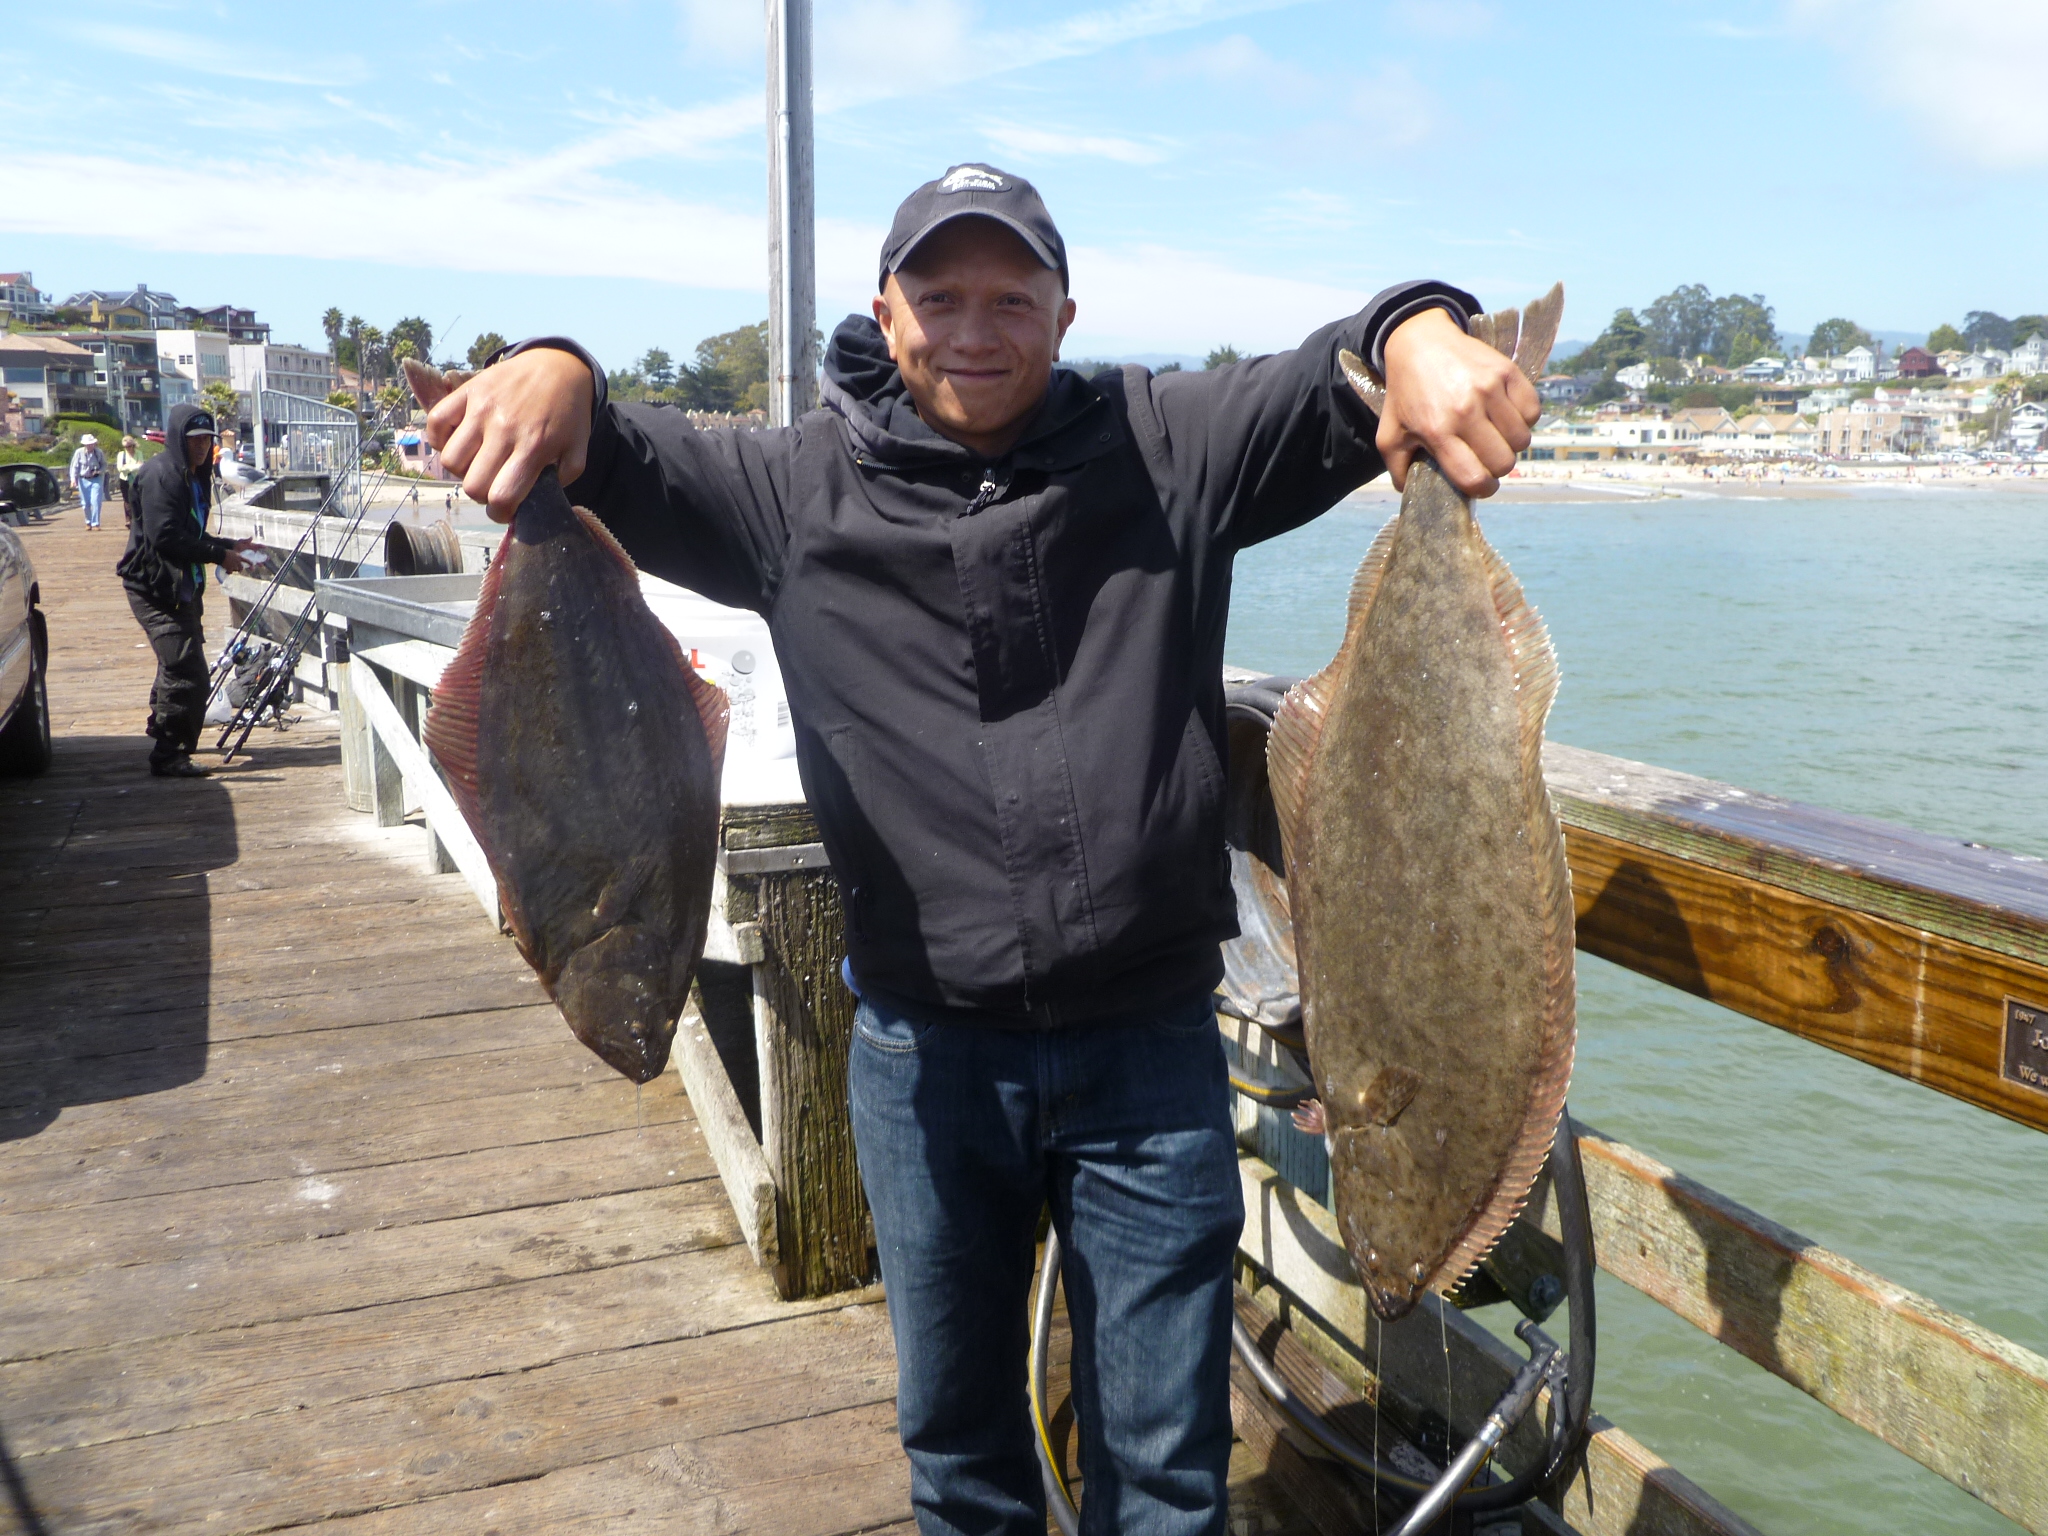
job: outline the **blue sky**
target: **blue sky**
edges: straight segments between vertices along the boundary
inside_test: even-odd
[[[817,0],[820,320],[866,304],[881,235],[900,196],[953,161],[987,159],[1035,179],[1068,237],[1079,316],[1069,356],[1283,347],[1397,278],[1438,274],[1505,304],[1566,281],[1568,337],[1591,337],[1612,311],[1688,282],[1767,295],[1787,332],[1840,313],[1874,329],[1921,330],[1979,307],[2010,314],[2048,309],[2043,169],[2048,166],[2048,6],[2037,0],[1669,0],[1540,6],[1473,0]],[[761,7],[753,0],[587,0],[575,6],[455,0],[322,6],[216,0],[106,0],[90,8],[16,7],[0,49],[18,98],[0,131],[0,263],[59,293],[145,281],[191,302],[252,304],[288,340],[314,341],[329,303],[381,324],[419,312],[455,352],[480,330],[573,333],[614,365],[655,344],[685,354],[699,337],[765,314]]]

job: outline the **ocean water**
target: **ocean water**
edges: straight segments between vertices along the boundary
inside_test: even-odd
[[[1483,505],[1482,523],[1550,624],[1565,678],[1549,727],[1554,739],[2008,849],[2048,856],[2048,495],[1889,490],[1840,498]],[[2048,1355],[2048,1138],[1582,954],[1575,1115],[1826,1246],[2032,1349]],[[2012,1533],[2018,1526],[1604,1274],[1596,1407],[1766,1532]],[[1238,665],[1299,675],[1320,668],[1339,642],[1350,575],[1393,502],[1366,496],[1239,558],[1227,654]]]

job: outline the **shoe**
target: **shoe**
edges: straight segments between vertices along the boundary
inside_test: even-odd
[[[150,771],[153,777],[170,777],[189,778],[209,776],[210,770],[196,763],[188,755],[164,760],[150,759]]]

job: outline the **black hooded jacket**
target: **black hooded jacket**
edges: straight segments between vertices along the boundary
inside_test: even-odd
[[[1234,553],[1313,519],[1380,471],[1373,419],[1340,374],[1340,346],[1377,357],[1383,335],[1425,289],[1409,284],[1288,351],[1211,371],[1154,375],[1134,365],[1086,379],[1062,369],[1019,445],[993,464],[938,434],[919,418],[872,319],[851,316],[838,327],[825,357],[824,406],[785,430],[697,429],[675,408],[606,404],[601,383],[586,474],[567,490],[600,517],[645,570],[767,617],[791,700],[802,778],[845,899],[850,965],[859,986],[918,1010],[960,1009],[987,1021],[1056,1026],[1160,1004],[1212,986],[1221,975],[1219,944],[1237,932],[1223,833],[1225,731],[1221,672]],[[1467,317],[1478,307],[1466,294],[1428,286]]]
[[[169,415],[164,449],[139,471],[134,479],[138,507],[128,542],[116,569],[127,589],[159,605],[171,606],[202,589],[204,565],[220,561],[233,547],[230,541],[207,534],[194,509],[194,476],[187,466],[187,428],[205,408],[188,402],[174,407]],[[197,474],[201,511],[210,507],[212,471],[210,464]],[[189,592],[181,591],[181,576],[193,582]]]

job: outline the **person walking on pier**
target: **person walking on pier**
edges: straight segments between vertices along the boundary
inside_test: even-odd
[[[1225,1065],[1210,999],[1236,919],[1225,848],[1223,647],[1235,553],[1309,521],[1388,467],[1398,483],[1423,451],[1468,495],[1489,495],[1529,440],[1538,398],[1509,360],[1465,333],[1475,299],[1445,282],[1403,283],[1285,352],[1194,374],[1054,369],[1075,310],[1065,245],[1035,188],[994,166],[961,164],[906,198],[881,252],[873,311],[841,322],[824,356],[824,406],[783,429],[696,428],[680,410],[609,402],[603,370],[575,343],[550,337],[512,347],[428,414],[427,435],[471,495],[507,521],[547,465],[647,571],[767,616],[793,708],[802,778],[845,903],[848,981],[860,998],[849,1072],[853,1124],[899,1356],[898,1418],[921,1532],[1043,1536],[1046,1514],[1025,1389],[1027,1300],[1038,1216],[1048,1205],[1064,1249],[1089,1536],[1217,1536],[1226,1526],[1232,1258],[1243,1220]],[[1375,420],[1342,374],[1341,348],[1363,355],[1387,382],[1386,411]]]
[[[203,630],[204,571],[207,564],[219,564],[236,573],[248,569],[240,553],[254,547],[252,540],[228,541],[205,532],[211,507],[212,459],[217,434],[213,416],[200,405],[182,404],[171,411],[164,449],[136,475],[137,510],[124,553],[117,565],[133,612],[156,655],[158,666],[145,733],[155,740],[148,760],[151,774],[160,777],[201,777],[208,771],[191,761],[203,724],[209,674]]]
[[[89,432],[82,435],[69,463],[68,475],[71,489],[80,499],[87,529],[97,531],[100,527],[106,475],[106,459],[98,445],[96,435]]]
[[[139,456],[137,440],[131,435],[124,435],[121,441],[121,450],[117,457],[115,466],[124,506],[125,526],[132,530],[136,514],[135,495],[135,479],[145,461]]]

